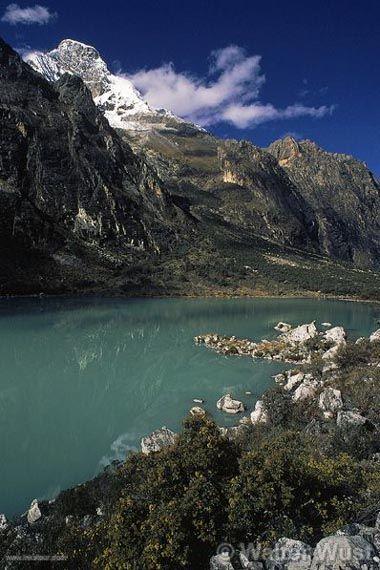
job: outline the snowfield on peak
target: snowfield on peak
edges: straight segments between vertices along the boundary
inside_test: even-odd
[[[31,52],[24,57],[25,61],[34,69],[40,73],[49,81],[55,81],[65,73],[80,76],[91,92],[95,103],[103,112],[112,127],[125,130],[138,131],[148,131],[157,128],[165,129],[165,120],[171,120],[183,125],[184,121],[165,109],[156,110],[151,108],[128,78],[124,76],[112,74],[97,50],[93,47],[71,39],[65,39],[54,49],[48,52]]]

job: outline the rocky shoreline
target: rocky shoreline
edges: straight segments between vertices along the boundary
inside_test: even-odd
[[[347,334],[342,326],[331,327],[331,323],[322,323],[323,330],[318,330],[315,321],[293,327],[291,324],[279,322],[274,328],[281,333],[273,340],[264,339],[257,342],[251,339],[240,339],[234,336],[225,336],[213,333],[196,336],[193,341],[224,356],[235,356],[267,359],[287,363],[298,364],[297,368],[287,370],[273,377],[275,382],[291,395],[293,402],[315,400],[325,419],[334,419],[339,427],[350,424],[365,425],[368,420],[356,409],[350,409],[343,401],[341,390],[331,387],[331,383],[339,376],[339,366],[336,361],[339,350],[347,345]],[[244,416],[239,419],[239,425],[227,428],[219,427],[222,434],[232,438],[251,424],[267,423],[269,419],[264,400],[259,399],[256,403],[254,409],[250,411],[249,416]],[[145,453],[159,450],[174,443],[176,434],[164,427],[141,439],[141,450]],[[216,408],[228,414],[241,414],[246,410],[243,402],[237,400],[230,394],[225,394],[216,403]],[[307,370],[307,366],[317,359],[322,361],[321,375],[315,376]],[[207,412],[199,405],[189,410],[192,415],[203,416]],[[370,335],[369,342],[380,341],[380,328]],[[358,338],[356,344],[363,342],[366,338]]]
[[[306,410],[309,418],[304,429],[306,434],[319,439],[325,433],[337,431],[343,439],[363,430],[375,435],[379,442],[380,419],[369,410],[355,405],[346,389],[346,374],[344,366],[345,351],[362,350],[365,354],[364,365],[369,377],[380,368],[380,328],[367,338],[359,338],[354,343],[347,339],[347,334],[343,327],[322,323],[318,328],[315,322],[295,326],[279,322],[275,328],[279,334],[273,339],[241,339],[212,333],[196,336],[193,341],[198,345],[222,355],[256,359],[263,358],[295,365],[274,377],[276,390],[287,406],[298,406]],[[290,536],[285,536],[263,550],[259,543],[247,546],[231,546],[217,551],[210,561],[210,570],[235,570],[245,568],[257,570],[316,570],[370,568],[376,570],[380,568],[380,502],[364,523],[355,521],[326,536],[313,546]],[[42,545],[49,541],[47,537],[57,520],[61,520],[66,532],[75,523],[82,533],[102,525],[106,515],[103,500],[92,500],[90,509],[81,509],[79,518],[74,513],[76,507],[70,507],[73,495],[89,494],[104,498],[109,494],[108,481],[123,471],[123,463],[112,466],[96,479],[61,494],[50,502],[33,500],[27,512],[13,521],[8,521],[4,515],[0,515],[0,555],[8,560],[6,568],[18,568],[17,563],[9,562],[11,556],[29,549],[37,553]],[[218,428],[222,437],[238,442],[254,429],[266,429],[273,423],[273,411],[266,393],[256,403],[254,409],[248,409],[231,394],[225,394],[215,403],[216,409],[239,418],[236,426]],[[141,440],[142,455],[153,457],[166,450],[174,449],[181,436],[164,426]],[[188,414],[202,426],[209,415],[201,405],[203,398],[194,398],[194,405]],[[380,451],[370,459],[380,467]]]
[[[331,327],[331,323],[322,323],[323,330],[318,330],[314,322],[293,327],[289,324],[280,322],[275,328],[280,333],[277,339],[256,341],[211,333],[194,337],[195,342],[222,355],[269,359],[289,363],[296,363],[298,367],[276,375],[274,379],[278,386],[291,395],[293,402],[314,401],[323,419],[334,423],[342,430],[350,430],[364,426],[371,430],[379,430],[380,424],[375,424],[351,406],[339,389],[332,387],[340,374],[337,358],[339,352],[347,343],[347,333],[342,326]],[[258,570],[291,570],[295,568],[305,570],[349,568],[354,569],[365,568],[374,570],[380,568],[380,506],[374,526],[356,523],[348,524],[330,536],[323,538],[314,548],[304,542],[285,537],[278,540],[272,548],[261,550],[257,546],[237,549],[230,545],[223,545],[224,549],[210,559],[210,570],[232,570],[244,568]],[[241,418],[238,425],[230,428],[219,427],[221,433],[228,438],[235,438],[250,425],[267,424],[270,420],[263,400],[258,400],[249,415]],[[142,450],[155,442],[154,452],[174,443],[177,435],[172,431],[167,439],[166,427],[142,439]],[[216,404],[217,408],[231,414],[243,413],[245,409],[243,403],[233,399],[232,394],[226,394]],[[312,363],[314,359],[320,359],[322,363],[321,376],[317,377],[303,369]],[[380,328],[370,335],[369,342],[380,341]],[[321,429],[317,421],[309,423],[309,431]],[[363,343],[368,339],[358,338],[355,344]],[[380,368],[380,360],[371,364]]]

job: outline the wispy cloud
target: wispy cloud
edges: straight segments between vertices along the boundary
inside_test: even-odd
[[[17,24],[29,25],[33,24],[44,25],[48,23],[57,17],[57,14],[52,12],[46,7],[40,5],[36,5],[32,7],[21,8],[18,4],[12,3],[7,6],[1,20],[12,25],[19,25]]]
[[[249,55],[239,46],[233,45],[211,52],[209,70],[206,77],[200,78],[186,72],[177,72],[172,62],[153,69],[143,69],[127,76],[141,92],[150,105],[156,108],[165,107],[180,116],[204,126],[208,126],[226,121],[238,128],[252,128],[264,122],[277,119],[290,119],[303,116],[319,118],[332,112],[333,106],[314,107],[296,103],[281,109],[269,103],[264,103],[259,100],[260,91],[266,79],[261,69],[261,55]]]

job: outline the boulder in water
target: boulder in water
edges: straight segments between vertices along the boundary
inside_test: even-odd
[[[195,406],[191,408],[189,413],[194,417],[196,417],[200,418],[205,416],[206,415],[206,411],[201,407],[199,406]]]
[[[234,414],[244,412],[244,407],[243,403],[237,400],[233,399],[231,394],[227,394],[219,399],[216,405],[218,409],[230,414]]]
[[[292,327],[290,324],[282,322],[280,322],[273,328],[276,330],[283,333],[286,333],[290,331]]]
[[[308,340],[318,335],[318,332],[314,320],[312,323],[300,325],[286,333],[282,334],[280,338],[286,342],[293,343],[299,343],[303,344]]]

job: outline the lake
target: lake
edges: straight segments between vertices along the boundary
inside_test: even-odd
[[[280,320],[296,324],[315,320],[319,323],[326,321],[344,326],[352,338],[367,334],[379,327],[380,306],[358,303],[296,299],[59,299],[0,299],[0,511],[8,515],[23,512],[33,498],[44,499],[53,497],[61,490],[90,478],[113,459],[123,458],[128,451],[138,449],[141,437],[164,425],[176,431],[195,398],[205,399],[204,407],[223,425],[234,425],[236,418],[227,417],[216,409],[216,400],[228,391],[251,408],[264,391],[273,384],[272,375],[285,368],[282,364],[236,357],[224,357],[193,344],[193,336],[208,332],[215,332],[258,339],[275,337],[274,325]]]

